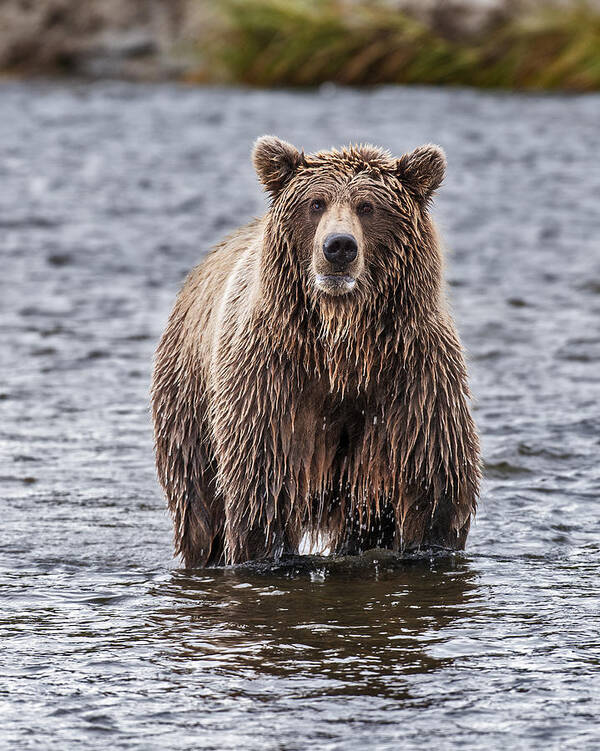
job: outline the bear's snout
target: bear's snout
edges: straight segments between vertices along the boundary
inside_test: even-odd
[[[324,213],[314,236],[312,265],[316,289],[330,295],[342,295],[353,290],[364,266],[363,249],[363,232],[359,219],[349,203],[338,202]]]
[[[327,236],[323,244],[323,253],[328,262],[332,264],[336,271],[343,271],[351,262],[355,260],[358,252],[358,245],[354,236],[350,234],[335,233]]]

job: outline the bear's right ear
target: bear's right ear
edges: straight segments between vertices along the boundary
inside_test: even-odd
[[[279,193],[292,176],[299,165],[303,162],[304,156],[292,145],[273,136],[266,135],[259,138],[255,143],[252,154],[253,164],[260,180],[273,197]]]

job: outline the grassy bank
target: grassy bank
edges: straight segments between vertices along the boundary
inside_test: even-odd
[[[565,8],[544,7],[524,15],[499,17],[475,34],[454,34],[374,2],[358,2],[349,10],[348,3],[328,0],[222,0],[218,23],[202,43],[202,63],[186,77],[193,81],[217,80],[260,86],[310,86],[329,81],[347,85],[366,85],[391,83],[453,84],[489,88],[592,91],[600,89],[600,12],[583,2]]]

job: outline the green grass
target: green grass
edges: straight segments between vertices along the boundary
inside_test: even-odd
[[[202,43],[203,65],[189,78],[200,80],[218,80],[260,86],[314,86],[328,81],[348,85],[368,85],[390,83],[453,84],[488,88],[527,89],[600,90],[600,13],[583,2],[565,8],[547,7],[531,14],[499,20],[476,37],[452,38],[407,15],[375,2],[362,1],[353,6],[333,0],[223,0],[220,4],[221,22]]]

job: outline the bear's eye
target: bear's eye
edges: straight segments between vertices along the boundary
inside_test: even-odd
[[[325,203],[323,200],[319,199],[313,199],[310,204],[310,207],[311,211],[316,212],[321,212],[323,211],[325,207]]]
[[[357,208],[357,212],[360,216],[364,216],[372,214],[374,209],[372,204],[368,202],[364,202],[359,204]]]

